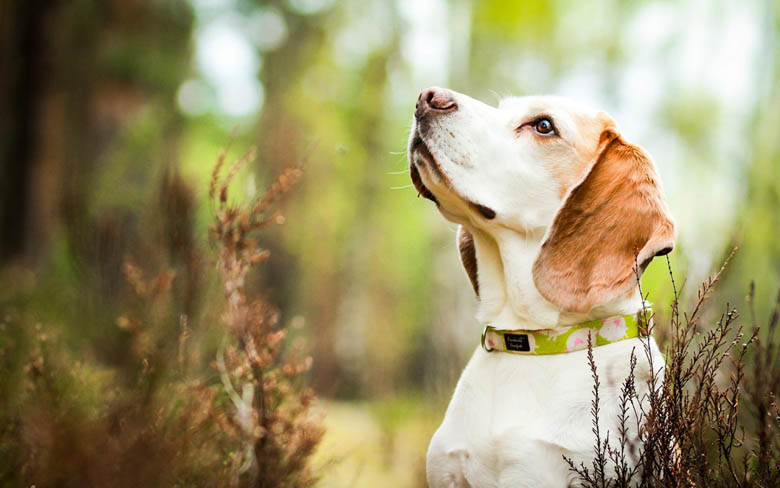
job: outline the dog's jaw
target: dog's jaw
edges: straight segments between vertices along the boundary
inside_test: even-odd
[[[496,212],[488,206],[473,201],[458,192],[446,172],[424,142],[419,132],[419,128],[415,125],[409,145],[410,176],[419,195],[434,202],[442,213],[450,220],[460,223],[468,219],[460,212],[453,212],[448,209],[454,207],[458,208],[462,206],[455,204],[442,209],[437,198],[425,184],[421,173],[425,175],[430,184],[444,186],[446,193],[453,197],[455,201],[461,200],[467,204],[471,211],[476,213],[486,220],[491,220],[496,217]]]

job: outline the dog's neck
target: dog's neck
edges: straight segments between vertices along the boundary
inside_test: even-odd
[[[594,308],[587,314],[564,312],[543,298],[534,285],[532,274],[533,263],[539,251],[544,232],[521,234],[509,229],[493,229],[490,234],[480,229],[469,229],[473,236],[478,267],[479,297],[477,320],[482,323],[500,329],[514,330],[518,329],[535,330],[556,328],[604,317],[633,313],[643,305],[638,290],[625,297]]]

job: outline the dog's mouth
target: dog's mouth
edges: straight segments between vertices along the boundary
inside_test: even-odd
[[[418,194],[432,201],[438,205],[438,201],[430,190],[423,184],[417,164],[425,165],[426,168],[430,168],[438,175],[443,176],[437,162],[422,139],[416,132],[410,148],[410,175],[413,183],[418,192]]]
[[[435,197],[422,182],[419,172],[415,164],[412,163],[410,166],[410,173],[411,179],[414,185],[417,190],[419,195],[423,196],[423,197],[432,201],[438,205],[438,202]]]

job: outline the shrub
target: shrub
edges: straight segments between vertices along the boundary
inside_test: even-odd
[[[297,168],[286,170],[256,202],[229,204],[228,188],[237,171],[252,160],[253,152],[238,160],[222,175],[226,154],[221,153],[209,187],[214,213],[212,230],[217,276],[209,276],[193,224],[194,199],[188,185],[175,173],[165,175],[149,223],[124,247],[137,252],[112,262],[124,277],[124,285],[107,289],[92,285],[92,275],[84,270],[69,271],[66,279],[41,277],[23,268],[5,270],[4,283],[30,283],[3,297],[0,331],[0,486],[90,486],[94,487],[177,486],[298,487],[311,485],[316,480],[307,462],[324,431],[309,410],[315,398],[304,382],[311,360],[292,348],[283,352],[285,331],[278,320],[279,310],[247,290],[244,283],[251,268],[269,257],[256,240],[258,231],[283,220],[279,213],[264,216],[295,183],[302,172]],[[117,317],[110,323],[94,319],[85,310],[95,306],[97,317]],[[65,312],[46,310],[61,300],[66,304]],[[111,263],[99,262],[94,267],[104,269]],[[47,314],[52,324],[40,319]]]
[[[592,407],[595,458],[591,466],[575,465],[571,459],[565,459],[581,484],[587,487],[678,487],[701,486],[780,487],[780,444],[778,440],[780,413],[775,397],[780,385],[780,364],[775,336],[778,321],[779,295],[765,332],[761,334],[753,312],[749,331],[737,324],[738,312],[728,304],[713,326],[706,327],[702,310],[729,261],[702,285],[689,313],[681,313],[676,286],[667,257],[674,297],[668,324],[659,324],[645,317],[651,328],[666,328],[667,342],[665,371],[652,364],[647,396],[636,397],[634,369],[637,359],[635,353],[631,355],[630,373],[622,385],[619,399],[621,405],[616,443],[610,443],[609,434],[599,431],[599,379],[590,346],[588,359],[594,380]],[[631,421],[637,422],[638,439],[632,439],[627,434]],[[650,361],[649,341],[645,341],[643,355]],[[748,299],[751,304],[754,291],[752,284]]]

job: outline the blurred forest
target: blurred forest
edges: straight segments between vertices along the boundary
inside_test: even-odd
[[[720,284],[719,297],[742,309],[750,280],[756,283],[756,310],[766,316],[780,279],[780,1],[606,1],[342,0],[12,0],[0,4],[0,287],[0,360],[2,364],[0,428],[11,429],[35,342],[26,335],[32,330],[49,336],[90,377],[98,377],[128,361],[134,338],[121,319],[137,306],[124,264],[133,263],[151,276],[168,269],[175,274],[165,313],[151,313],[175,332],[183,315],[201,345],[199,362],[211,362],[225,333],[212,325],[220,291],[215,278],[208,182],[219,152],[226,147],[234,159],[256,145],[258,158],[235,178],[239,197],[252,198],[286,167],[302,164],[305,174],[284,204],[285,223],[266,232],[261,243],[272,255],[249,279],[248,288],[276,305],[295,342],[314,356],[310,380],[319,397],[327,431],[315,463],[323,486],[423,486],[425,448],[480,331],[473,319],[474,297],[456,254],[454,226],[445,222],[427,201],[418,198],[408,178],[405,145],[417,92],[430,85],[446,86],[492,104],[504,96],[551,92],[577,98],[612,114],[629,140],[645,147],[656,159],[680,233],[672,261],[685,299],[737,244],[740,249]],[[672,297],[666,270],[658,263],[645,274],[644,288],[661,308]],[[78,398],[83,404],[100,405],[101,398]],[[14,476],[3,471],[0,481],[11,484]],[[0,443],[0,457],[13,448]]]

